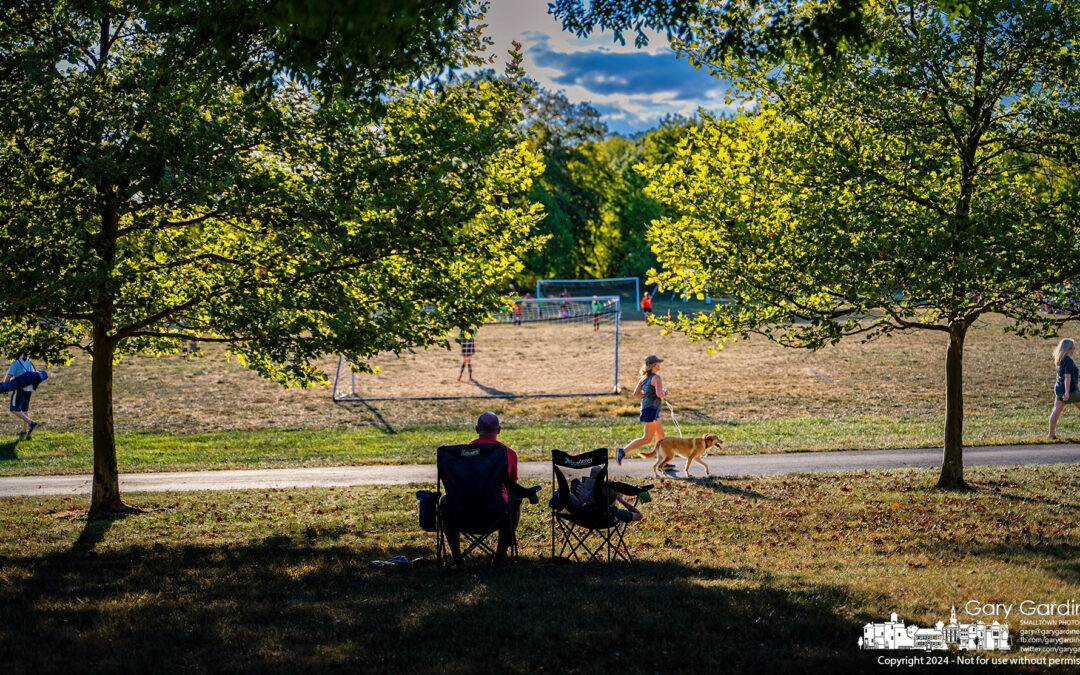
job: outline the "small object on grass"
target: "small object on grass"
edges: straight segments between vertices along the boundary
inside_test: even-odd
[[[389,558],[386,562],[393,564],[402,564],[406,565],[410,563],[409,559],[405,556],[401,555],[396,555]]]

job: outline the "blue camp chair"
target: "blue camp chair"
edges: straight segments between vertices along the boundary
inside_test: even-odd
[[[461,553],[463,558],[473,551],[478,551],[495,560],[496,548],[489,542],[490,536],[506,527],[510,538],[509,552],[512,559],[517,559],[516,521],[520,500],[525,499],[536,504],[538,487],[526,489],[509,478],[507,453],[503,446],[494,444],[472,444],[439,447],[437,451],[436,520],[437,544],[437,559],[441,565],[450,562],[450,553],[446,540],[447,524],[460,533],[464,546]],[[504,485],[511,498],[508,502],[503,495]]]

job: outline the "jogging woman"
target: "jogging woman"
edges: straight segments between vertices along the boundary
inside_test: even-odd
[[[1073,403],[1080,410],[1080,374],[1076,365],[1071,357],[1075,349],[1074,341],[1066,338],[1061,340],[1054,351],[1054,359],[1057,370],[1057,376],[1055,388],[1055,403],[1049,421],[1048,439],[1056,439],[1056,424],[1059,417],[1066,404]]]
[[[641,378],[634,390],[634,395],[642,398],[639,420],[644,423],[644,427],[642,436],[633,440],[625,447],[618,447],[616,451],[616,462],[621,465],[623,459],[628,451],[648,444],[654,440],[664,439],[663,425],[659,415],[662,398],[668,394],[659,373],[660,365],[664,360],[654,355],[648,355],[644,362],[644,366],[641,371]]]

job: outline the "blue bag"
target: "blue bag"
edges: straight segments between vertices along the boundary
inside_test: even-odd
[[[422,530],[428,532],[435,532],[437,529],[436,519],[437,493],[427,490],[421,490],[416,492],[416,496],[419,502],[419,523]]]

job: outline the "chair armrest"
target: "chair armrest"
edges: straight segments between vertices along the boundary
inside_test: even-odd
[[[542,488],[541,486],[536,486],[531,488],[527,488],[508,478],[504,481],[508,490],[508,494],[522,499],[526,499],[533,504],[537,504],[539,500],[538,495]]]

